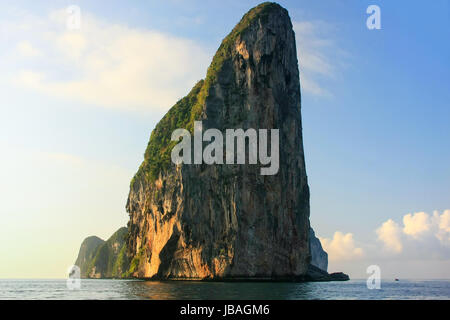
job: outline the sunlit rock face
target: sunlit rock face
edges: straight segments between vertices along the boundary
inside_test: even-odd
[[[143,163],[131,183],[127,207],[130,217],[128,225],[128,257],[132,259],[129,271],[132,276],[144,278],[199,279],[255,278],[277,279],[303,277],[307,271],[310,260],[309,233],[309,192],[303,151],[299,75],[295,38],[288,12],[277,4],[265,3],[249,11],[223,41],[212,62],[205,79],[199,82],[186,97],[180,100],[157,125],[151,136]],[[180,126],[192,130],[193,120],[203,120],[203,129],[216,128],[223,132],[232,128],[279,129],[279,171],[274,175],[260,175],[261,164],[233,165],[220,164],[174,165],[170,160],[171,132]]]

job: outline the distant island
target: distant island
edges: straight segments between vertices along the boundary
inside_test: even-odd
[[[176,103],[160,121],[152,132],[142,164],[131,182],[129,195],[126,207],[130,217],[127,228],[121,228],[106,241],[94,236],[84,240],[75,264],[79,266],[83,278],[120,278],[231,281],[318,281],[349,280],[348,276],[342,273],[327,274],[328,258],[310,225],[309,190],[305,165],[302,131],[300,82],[294,31],[287,10],[275,3],[263,3],[249,11],[222,42],[209,67],[205,79],[198,82],[187,95]],[[171,152],[176,143],[171,140],[172,131],[182,127],[193,134],[194,121],[202,121],[204,130],[214,128],[222,131],[230,128],[279,129],[279,171],[273,175],[260,175],[261,164],[174,164],[171,160]]]

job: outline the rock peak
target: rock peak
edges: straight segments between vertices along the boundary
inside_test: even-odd
[[[248,20],[252,20],[259,17],[267,15],[271,13],[277,13],[288,14],[287,10],[277,3],[273,2],[265,2],[256,6],[251,9],[246,13],[238,24],[237,26],[238,26],[244,21]]]
[[[214,79],[218,69],[222,64],[225,59],[230,57],[232,51],[235,43],[240,38],[247,32],[253,32],[255,33],[262,29],[266,31],[270,29],[263,28],[259,28],[269,23],[274,24],[286,24],[287,28],[292,28],[292,24],[287,10],[282,7],[278,4],[273,2],[265,2],[251,9],[245,14],[237,25],[233,29],[223,40],[213,59],[205,80],[210,80]],[[272,28],[270,32],[276,32],[280,28]]]

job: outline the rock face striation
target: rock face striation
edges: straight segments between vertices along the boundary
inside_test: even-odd
[[[264,3],[249,11],[223,41],[213,59],[205,79],[198,82],[187,96],[176,103],[157,125],[151,135],[143,162],[131,183],[126,207],[129,214],[127,251],[131,262],[129,272],[133,277],[163,279],[297,279],[306,275],[310,261],[309,193],[303,150],[299,74],[295,38],[288,12],[278,4]],[[203,131],[213,127],[223,132],[227,129],[279,129],[279,172],[274,175],[260,175],[261,165],[191,164],[174,165],[170,160],[170,152],[176,143],[171,141],[171,133],[178,128],[185,128],[192,132],[194,120],[203,121]]]
[[[106,241],[101,239],[96,236],[91,236],[85,239],[82,243],[75,264],[80,267],[81,275],[82,278],[131,278],[130,266],[130,262],[126,255],[127,249],[126,238],[128,234],[127,228],[123,227],[116,232]],[[315,237],[314,229],[310,228],[309,239],[310,246],[311,260],[306,276],[300,280],[311,281],[337,281],[348,280],[348,276],[341,273],[327,274],[328,254],[323,250],[319,239]]]

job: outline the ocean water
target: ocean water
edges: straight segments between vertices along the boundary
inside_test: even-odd
[[[283,299],[363,299],[367,300],[380,299],[443,299],[450,300],[450,280],[417,280],[381,281],[381,289],[368,290],[365,280],[352,280],[344,282],[279,283],[255,282],[203,282],[181,281],[161,281],[115,280],[81,280],[80,289],[71,290],[67,287],[66,280],[5,280],[0,280],[0,299],[140,299],[223,299],[228,300],[251,299]]]

